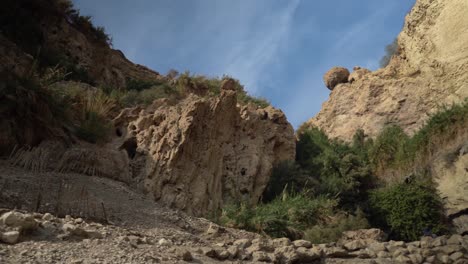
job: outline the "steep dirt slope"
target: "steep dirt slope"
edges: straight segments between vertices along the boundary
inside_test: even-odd
[[[392,124],[400,125],[405,131],[411,134],[421,126],[431,113],[435,112],[443,105],[461,101],[468,96],[468,18],[468,2],[464,0],[418,0],[406,19],[404,27],[398,38],[398,43],[400,47],[400,56],[394,57],[386,68],[373,72],[364,72],[356,77],[352,82],[340,84],[335,87],[319,113],[307,122],[324,130],[329,136],[350,140],[357,129],[363,129],[369,136],[375,136],[385,125]]]
[[[69,0],[21,0],[15,1],[7,0],[0,9],[0,57],[5,63],[0,66],[0,71],[6,68],[13,68],[18,73],[24,72],[24,69],[31,70],[33,57],[37,59],[35,66],[55,66],[59,64],[71,71],[80,78],[92,83],[114,88],[125,88],[129,79],[144,81],[157,81],[163,78],[159,73],[144,66],[133,63],[127,59],[121,51],[112,49],[109,43],[111,38],[105,35],[104,29],[92,24],[90,18],[80,16]]]

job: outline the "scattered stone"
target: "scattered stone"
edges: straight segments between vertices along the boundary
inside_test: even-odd
[[[456,252],[452,254],[451,253],[450,258],[451,260],[456,261],[462,258],[463,258],[464,254],[460,252]]]
[[[349,256],[348,251],[342,248],[338,247],[330,247],[323,249],[323,253],[328,257],[335,258],[344,258]]]
[[[380,258],[390,258],[391,256],[389,252],[383,251],[381,251],[377,253],[377,257]]]
[[[423,263],[424,259],[422,256],[423,255],[417,254],[411,254],[408,256],[412,263],[414,264],[418,264]]]
[[[227,250],[232,258],[236,258],[238,255],[239,249],[238,247],[233,245],[234,246],[229,246],[227,249]]]
[[[251,240],[247,239],[241,239],[234,241],[233,245],[236,246],[241,249],[244,249],[252,245],[252,244]]]
[[[185,250],[180,250],[178,254],[179,254],[180,258],[185,261],[192,261],[193,259],[193,257],[191,253],[190,252],[190,251],[183,249]]]
[[[457,234],[454,235],[453,235],[447,240],[447,244],[450,245],[458,245],[462,244],[463,238],[461,235]]]
[[[348,250],[353,251],[366,248],[366,244],[363,240],[359,239],[359,240],[352,241],[345,244],[344,243],[344,248],[346,248]]]
[[[432,242],[432,247],[438,247],[443,246],[447,244],[447,238],[444,236],[439,237],[435,238]]]
[[[216,258],[217,256],[216,250],[212,249],[214,248],[208,247],[203,247],[201,250],[203,255],[207,256],[211,258]]]
[[[421,248],[431,248],[432,246],[433,238],[431,237],[426,237],[428,236],[421,238],[420,244],[421,246]]]
[[[359,249],[361,250],[354,251],[349,253],[350,256],[355,258],[366,259],[372,258],[376,256],[376,254],[366,249]]]
[[[11,227],[16,227],[20,229],[20,231],[28,231],[36,229],[38,226],[38,222],[34,219],[33,215],[27,214],[23,214],[15,211],[11,211],[4,214],[0,217],[0,224],[2,224]]]
[[[164,238],[161,238],[158,242],[159,245],[164,247],[168,247],[172,246],[173,243],[171,241]]]
[[[51,221],[55,218],[54,217],[53,215],[49,213],[45,213],[42,217],[43,220],[47,221]]]
[[[320,252],[319,252],[315,250],[311,250],[307,248],[303,247],[300,247],[296,250],[299,256],[299,259],[301,263],[308,263],[320,258],[321,255]]]
[[[403,248],[399,248],[395,250],[396,251],[391,252],[394,258],[395,258],[401,255],[405,256],[408,255],[409,252],[407,252],[409,251]]]
[[[255,262],[270,262],[272,261],[268,253],[263,252],[259,251],[252,253],[252,260]]]
[[[277,248],[279,247],[283,247],[291,245],[291,241],[287,238],[275,238],[277,239],[273,239],[272,242],[273,247]]]
[[[463,252],[464,250],[464,248],[462,246],[458,245],[445,245],[447,246],[440,247],[439,250],[440,251],[448,255],[455,252]]]
[[[275,249],[274,254],[277,260],[279,260],[280,263],[294,263],[299,260],[299,255],[295,249],[295,247],[293,246],[283,246]]]
[[[366,247],[376,253],[378,252],[385,251],[386,251],[386,248],[384,244],[383,243],[375,242],[370,244]]]
[[[222,249],[217,249],[216,252],[216,258],[220,260],[225,260],[229,258],[230,256],[229,252],[227,250],[220,248]]]
[[[19,241],[20,233],[17,231],[8,231],[10,232],[6,232],[2,234],[1,233],[0,240],[2,241],[9,244],[15,244]]]
[[[221,231],[225,231],[223,230],[225,229],[213,223],[212,222],[206,232],[209,235],[216,235],[220,233]]]
[[[409,259],[408,257],[403,255],[399,255],[399,256],[395,258],[395,261],[399,263],[411,263],[410,257]]]
[[[84,222],[85,221],[81,218],[76,218],[74,221],[75,224],[80,224]]]
[[[442,263],[449,263],[450,261],[450,259],[448,255],[442,253],[438,253],[440,254],[436,254],[438,255],[436,256],[438,260]]]
[[[304,240],[296,240],[293,242],[294,246],[300,248],[298,247],[310,248],[312,247],[312,243],[310,241]]]

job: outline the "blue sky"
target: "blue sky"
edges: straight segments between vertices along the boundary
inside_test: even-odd
[[[414,4],[415,0],[382,1],[368,0],[331,0],[325,1],[299,0],[97,0],[74,0],[75,5],[83,15],[92,15],[94,24],[106,27],[107,32],[113,37],[114,48],[122,50],[130,60],[147,66],[163,74],[172,69],[210,76],[230,75],[240,80],[250,94],[268,99],[274,106],[282,109],[295,128],[316,114],[330,94],[323,83],[322,75],[333,66],[345,66],[351,70],[353,66],[361,66],[374,70],[378,68],[379,60],[384,54],[384,49],[400,32],[406,15]]]

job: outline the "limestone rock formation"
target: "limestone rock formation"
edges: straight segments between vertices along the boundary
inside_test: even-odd
[[[375,136],[385,125],[394,124],[400,125],[406,132],[411,133],[420,128],[432,113],[437,111],[442,105],[459,102],[468,96],[468,44],[468,2],[464,0],[418,0],[410,13],[406,18],[404,27],[398,38],[399,49],[399,55],[393,58],[387,67],[371,73],[359,74],[361,77],[356,78],[357,73],[351,74],[350,83],[346,83],[336,86],[318,114],[306,123],[315,126],[324,130],[329,136],[350,140],[357,129],[363,129],[369,136]]]
[[[438,187],[439,194],[443,198],[447,216],[452,220],[456,230],[459,234],[464,234],[468,233],[468,182],[467,178],[468,174],[468,147],[468,141],[466,141],[463,147],[457,147],[451,152],[446,153],[433,161],[431,169],[433,176]],[[468,134],[465,134],[465,138],[468,138]]]
[[[358,80],[365,78],[366,75],[370,73],[371,73],[371,71],[367,69],[363,68],[357,66],[353,68],[353,72],[349,75],[348,80],[349,83],[351,83]]]
[[[334,67],[328,71],[324,76],[324,80],[325,84],[328,89],[333,90],[338,84],[342,83],[346,83],[350,74],[349,72],[346,68],[340,67]]]
[[[138,173],[137,178],[143,179],[143,188],[157,200],[195,215],[202,215],[215,210],[227,203],[245,201],[255,204],[258,200],[267,184],[273,165],[284,160],[293,160],[295,155],[295,138],[293,129],[282,112],[270,106],[266,108],[258,108],[252,105],[242,106],[237,105],[236,92],[226,88],[222,90],[221,95],[213,98],[204,98],[192,94],[174,106],[166,99],[156,101],[146,109],[137,108],[124,110],[115,120],[116,125],[126,139],[136,138],[138,148],[134,162],[143,159],[144,166]]]

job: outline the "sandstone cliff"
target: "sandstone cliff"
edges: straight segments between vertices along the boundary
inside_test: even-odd
[[[136,169],[134,177],[141,180],[141,187],[157,200],[195,215],[205,215],[218,209],[227,204],[241,201],[256,204],[268,182],[272,168],[277,163],[284,160],[295,160],[295,139],[293,129],[282,112],[270,106],[262,109],[249,104],[241,107],[237,103],[236,92],[231,90],[223,90],[219,97],[205,98],[193,95],[174,105],[167,100],[156,101],[146,109],[137,108],[124,110],[120,116],[114,120],[124,139],[136,138],[137,154],[133,163],[141,167]]]
[[[374,72],[362,72],[358,74],[354,74],[349,83],[338,84],[331,93],[329,99],[324,103],[320,112],[306,123],[323,129],[329,136],[350,140],[357,129],[363,129],[370,137],[375,136],[385,125],[397,124],[410,134],[419,129],[429,116],[443,105],[461,101],[468,96],[468,18],[468,2],[464,0],[418,0],[410,13],[406,18],[404,28],[398,38],[398,42],[400,49],[399,55],[393,58],[387,67]]]

